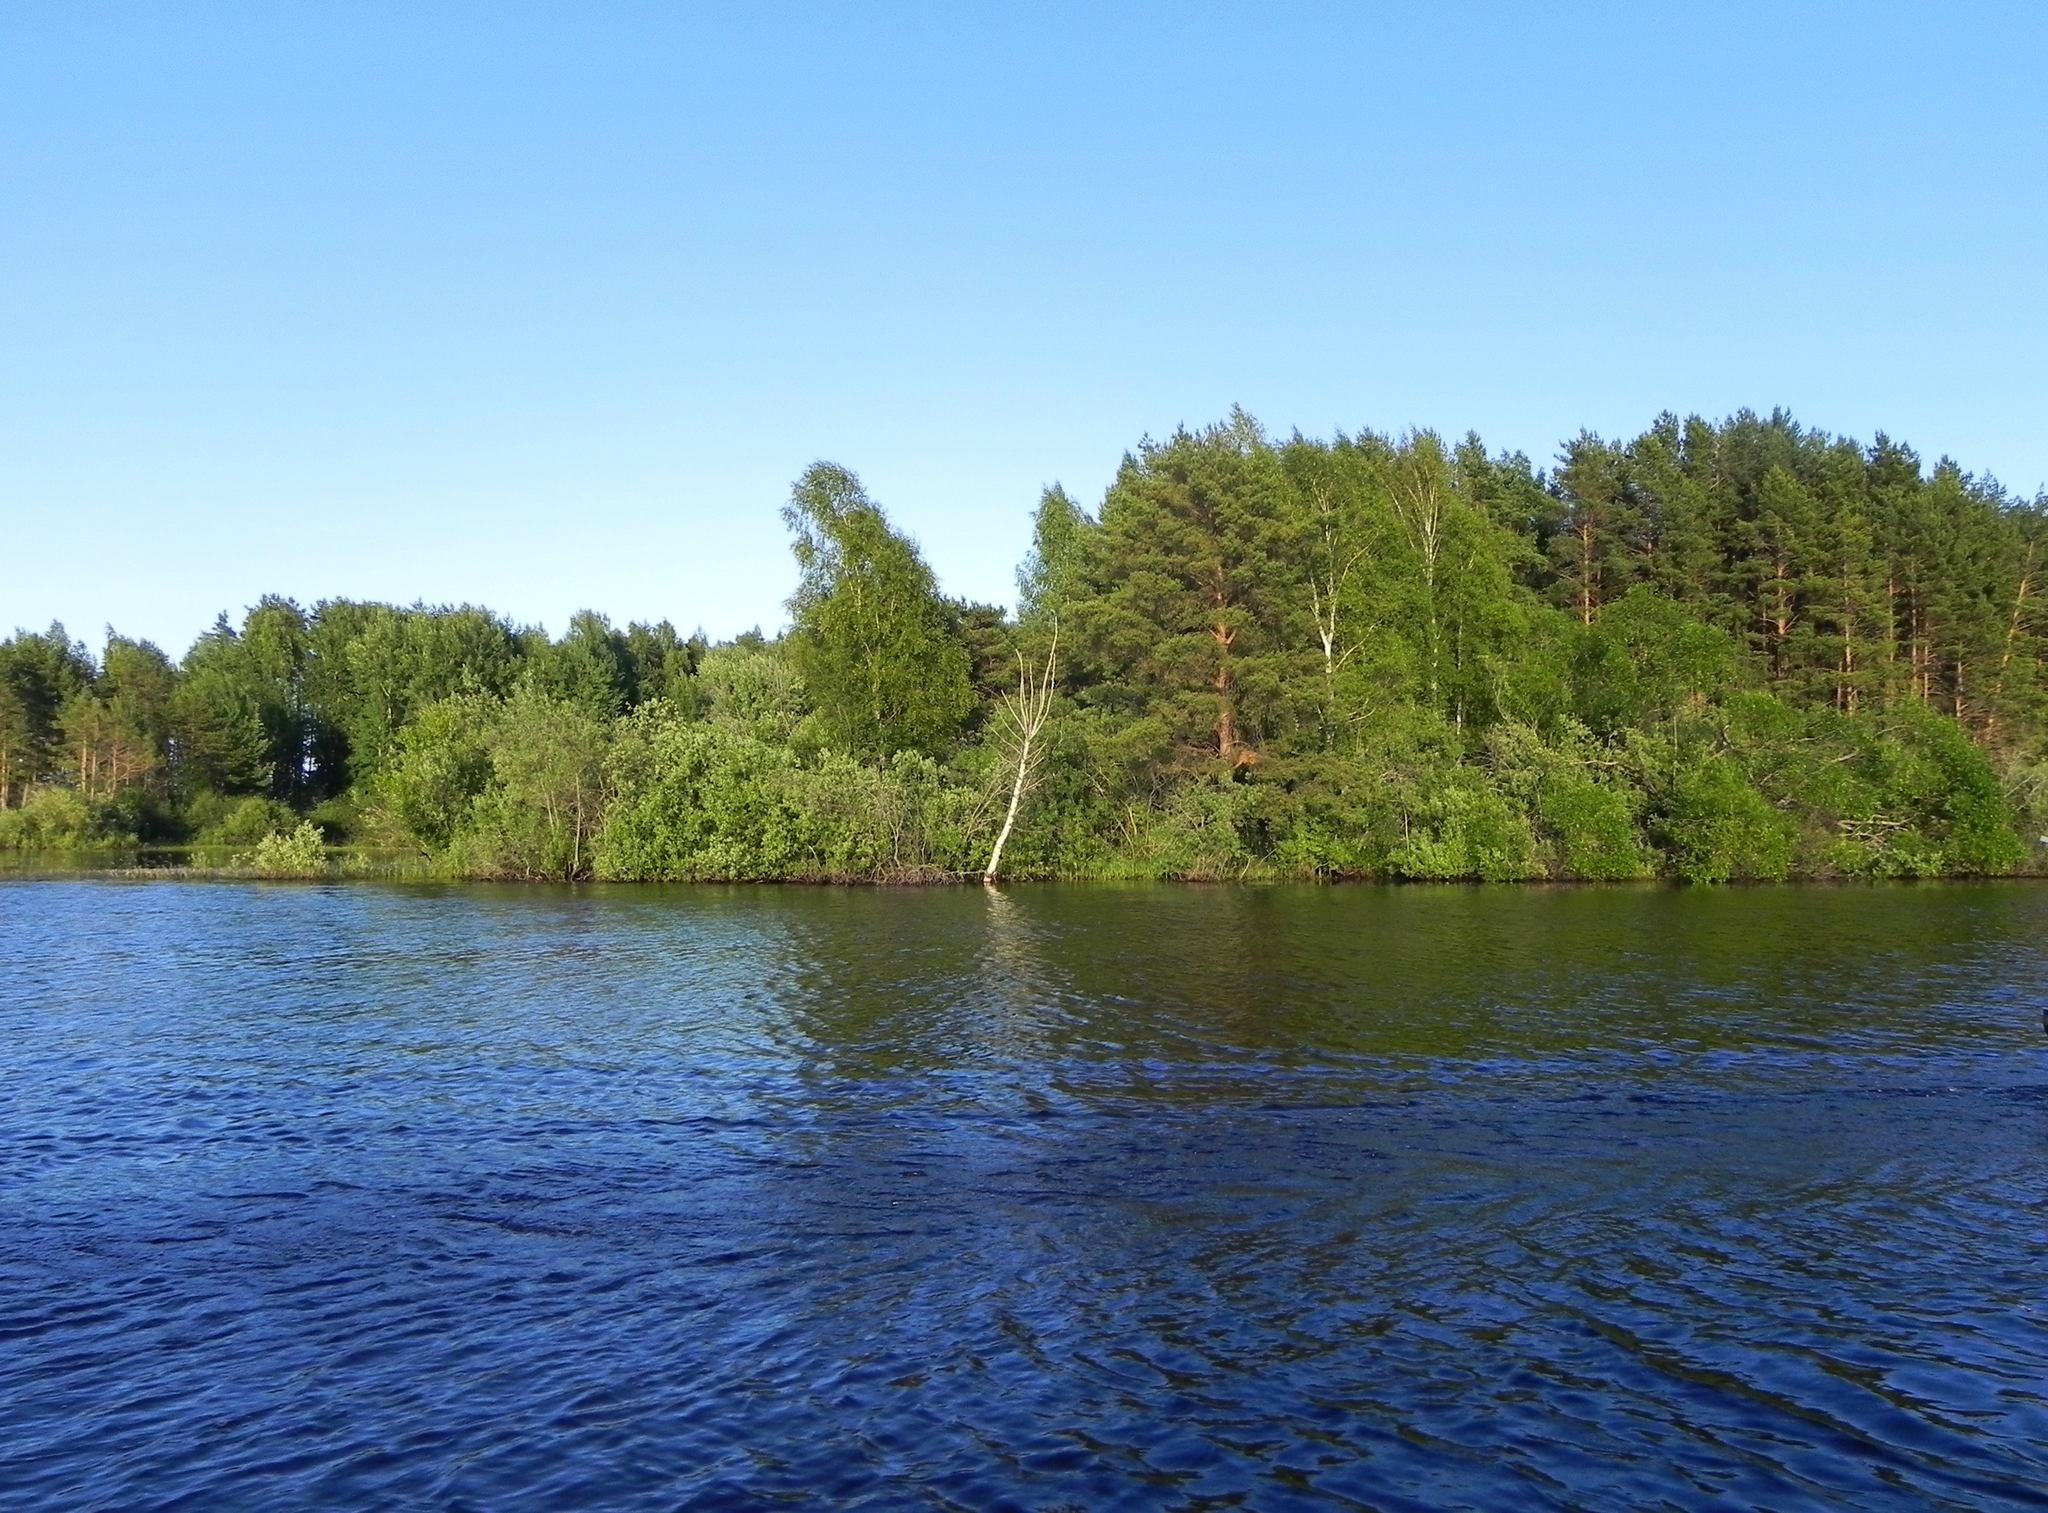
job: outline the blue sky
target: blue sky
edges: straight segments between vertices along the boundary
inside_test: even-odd
[[[1057,479],[1091,503],[1134,442],[1244,406],[1278,432],[1434,425],[1547,459],[1579,428],[1631,434],[1659,413],[1787,406],[1807,424],[1864,437],[1880,429],[2030,493],[2048,478],[2048,113],[2040,109],[2048,6],[1518,5],[393,5],[9,5],[0,10],[0,627],[63,621],[94,643],[107,623],[179,650],[215,616],[267,593],[481,603],[558,630],[577,607],[725,633],[778,622],[793,577],[777,512],[793,476],[817,456],[853,466],[957,593],[1006,602],[1040,486]]]

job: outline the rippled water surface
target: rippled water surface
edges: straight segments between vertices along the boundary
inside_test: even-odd
[[[1483,889],[545,890],[30,880],[0,883],[0,1484],[7,1509],[1308,1508],[1992,1507],[2048,1504],[2048,1221],[2048,887],[2016,885],[1784,890]]]

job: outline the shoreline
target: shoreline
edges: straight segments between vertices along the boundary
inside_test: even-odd
[[[988,880],[979,872],[926,871],[894,875],[820,873],[767,877],[622,878],[593,876],[566,878],[466,875],[440,869],[427,860],[378,862],[343,855],[321,870],[267,870],[251,866],[120,862],[104,853],[80,853],[62,860],[49,856],[17,865],[0,858],[0,882],[99,879],[128,882],[187,882],[406,883],[516,887],[641,887],[854,888],[893,890],[1026,886],[1171,885],[1185,887],[1472,887],[1554,889],[1656,889],[1867,886],[1925,883],[2048,882],[2048,870],[2030,869],[2001,872],[1904,873],[1873,875],[1814,874],[1701,883],[1670,875],[1609,879],[1562,876],[1500,879],[1411,877],[1398,874],[1319,874],[1248,870],[1234,875],[1125,873],[1024,875]]]

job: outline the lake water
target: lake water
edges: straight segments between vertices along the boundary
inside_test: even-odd
[[[72,879],[0,882],[0,1501],[8,1509],[1312,1508],[1987,1507],[2048,1506],[2048,886],[2010,884],[1821,889],[1067,888],[975,890],[403,888]]]

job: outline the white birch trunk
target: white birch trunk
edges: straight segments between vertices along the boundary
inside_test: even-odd
[[[1016,772],[1004,822],[995,841],[982,879],[986,885],[993,885],[997,879],[1001,855],[1012,831],[1031,777],[1034,744],[1049,715],[1056,679],[1057,633],[1056,626],[1043,673],[1035,677],[1030,666],[1019,652],[1019,689],[1014,701],[1005,708],[1017,728],[1019,741]]]

